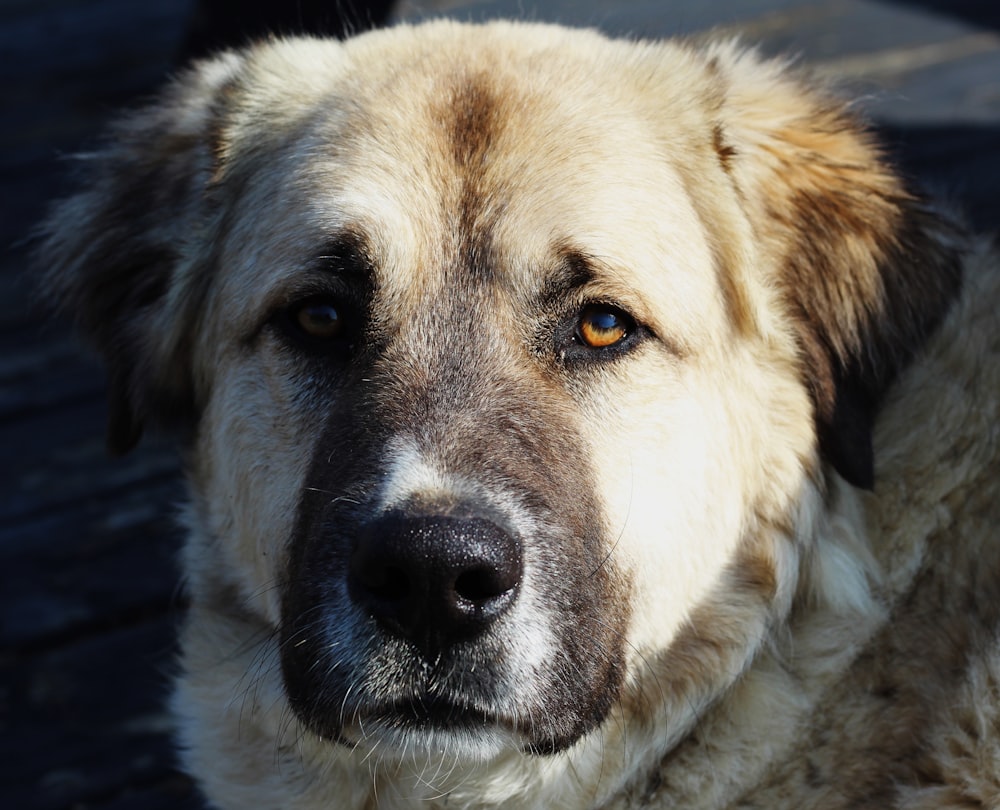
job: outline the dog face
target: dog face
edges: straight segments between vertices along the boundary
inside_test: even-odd
[[[221,265],[241,269],[210,303],[210,311],[240,315],[201,343],[234,353],[207,360],[206,367],[232,369],[232,380],[215,384],[201,436],[238,448],[235,478],[206,477],[213,505],[243,491],[262,503],[293,494],[296,503],[233,570],[275,560],[240,586],[247,595],[278,577],[286,583],[267,617],[281,628],[283,672],[295,708],[317,733],[352,743],[389,736],[402,749],[410,732],[459,735],[470,748],[561,749],[601,720],[622,688],[637,571],[657,565],[646,587],[672,582],[663,599],[673,623],[632,645],[662,644],[735,549],[743,494],[717,512],[700,509],[720,471],[706,468],[741,441],[725,414],[705,426],[705,410],[718,408],[725,381],[695,373],[699,356],[728,350],[726,318],[706,234],[683,190],[683,180],[637,120],[603,121],[601,96],[583,109],[563,109],[557,93],[524,91],[513,78],[492,80],[483,68],[447,65],[423,94],[382,87],[370,88],[358,116],[321,114],[271,156],[292,174],[247,174],[235,222],[253,221],[255,233],[219,239]],[[274,459],[296,454],[281,465],[274,494],[245,479],[251,459]],[[588,148],[594,177],[574,192],[575,156]],[[260,413],[270,413],[294,432],[292,437],[257,428]],[[256,200],[282,199],[286,208],[261,217]],[[251,423],[233,419],[242,402],[253,402]],[[682,536],[713,537],[695,554]],[[617,232],[622,228],[639,236],[625,253]],[[230,452],[220,446],[194,454],[211,459]],[[642,379],[670,380],[653,394],[659,403]],[[304,163],[298,156],[318,144],[318,158]],[[644,557],[642,537],[662,553]],[[265,388],[252,395],[243,389],[248,379]],[[398,143],[422,144],[404,156]]]
[[[578,747],[617,720],[676,736],[738,676],[802,590],[802,573],[824,557],[815,540],[831,480],[871,484],[870,428],[879,393],[942,312],[958,281],[945,232],[884,167],[876,151],[843,112],[784,76],[780,67],[724,46],[707,51],[606,41],[594,34],[535,26],[438,25],[370,34],[345,44],[303,40],[275,43],[203,64],[118,130],[92,170],[91,186],[55,213],[45,254],[59,285],[111,362],[114,397],[112,441],[122,449],[134,441],[142,419],[174,426],[186,445],[192,497],[187,565],[195,620],[220,626],[269,662],[261,675],[314,741],[391,758],[417,747],[486,763],[509,751],[549,753]],[[264,642],[239,636],[253,626]]]

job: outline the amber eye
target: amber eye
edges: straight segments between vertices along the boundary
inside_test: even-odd
[[[592,304],[585,307],[581,313],[577,328],[579,339],[587,346],[593,348],[605,348],[616,345],[629,336],[631,323],[627,316],[612,306]]]
[[[292,313],[295,324],[308,336],[319,340],[331,340],[342,336],[344,329],[344,320],[342,312],[331,301],[321,300],[311,300],[300,304]]]

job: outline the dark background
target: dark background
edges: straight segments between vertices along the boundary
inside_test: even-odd
[[[174,771],[163,700],[172,663],[174,629],[184,607],[174,560],[179,538],[171,519],[180,492],[176,460],[164,441],[150,441],[125,459],[109,460],[103,448],[104,374],[74,340],[65,324],[44,319],[44,294],[31,295],[36,272],[25,260],[30,235],[50,200],[67,188],[68,156],[85,147],[114,112],[147,96],[185,57],[258,34],[272,23],[280,30],[344,31],[363,27],[386,11],[375,3],[351,10],[336,2],[248,3],[167,0],[1,0],[0,5],[0,361],[0,808],[180,809],[201,807],[188,780]],[[536,16],[655,36],[696,31],[715,25],[738,28],[770,52],[799,51],[805,61],[845,65],[904,168],[963,205],[977,227],[994,230],[1000,222],[1000,8],[995,0],[885,2],[766,0],[508,3],[498,0],[477,5],[477,15],[537,7]],[[877,57],[886,52],[899,55],[888,69]]]

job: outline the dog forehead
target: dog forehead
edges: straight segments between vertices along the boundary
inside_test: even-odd
[[[392,312],[410,311],[440,289],[472,291],[471,279],[488,277],[505,285],[518,298],[535,295],[545,283],[545,267],[555,267],[567,250],[599,259],[598,265],[652,301],[671,302],[669,317],[690,319],[678,329],[690,335],[702,330],[715,293],[708,232],[691,205],[677,160],[683,156],[682,138],[658,130],[663,120],[648,115],[649,89],[637,90],[631,45],[619,54],[622,45],[581,33],[555,48],[547,40],[565,33],[526,27],[515,32],[483,26],[381,32],[346,43],[347,55],[313,83],[323,87],[289,118],[298,122],[272,156],[248,150],[256,179],[242,188],[240,205],[253,207],[253,227],[239,233],[235,250],[254,259],[234,262],[264,276],[247,282],[256,286],[284,283],[274,267],[291,272],[333,236],[346,231],[363,234],[372,251],[384,299]],[[298,74],[288,71],[289,94],[298,92]]]
[[[509,63],[494,72],[463,50],[419,68],[419,74],[356,92],[349,117],[334,113],[311,134],[308,198],[313,213],[332,231],[345,222],[358,224],[372,239],[386,266],[409,271],[388,273],[386,283],[405,285],[400,295],[456,272],[481,278],[501,271],[507,284],[526,289],[543,282],[539,270],[555,264],[566,249],[601,258],[601,267],[614,267],[649,294],[692,301],[707,293],[708,237],[690,203],[682,179],[653,125],[626,92],[608,85],[602,77],[576,74],[557,54]],[[422,285],[414,285],[416,268]]]

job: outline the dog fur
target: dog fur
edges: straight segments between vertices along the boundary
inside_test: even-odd
[[[149,105],[120,122],[84,164],[81,191],[54,208],[41,252],[49,283],[107,359],[111,378],[110,445],[124,452],[148,425],[174,432],[183,449],[189,489],[183,562],[190,601],[174,704],[184,763],[218,808],[930,808],[996,807],[1000,801],[1000,492],[997,479],[1000,444],[1000,273],[994,253],[907,187],[845,104],[787,67],[732,44],[634,43],[549,25],[434,23],[367,34],[348,41],[275,40],[194,65]],[[418,602],[383,604],[356,561],[393,532],[437,556],[474,542],[505,547],[487,574],[504,581],[468,591],[483,611],[441,623]]]

